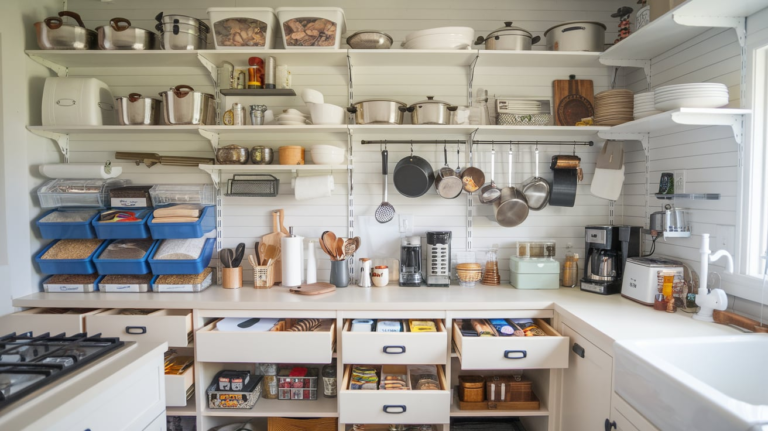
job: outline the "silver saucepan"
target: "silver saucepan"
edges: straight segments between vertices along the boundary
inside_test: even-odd
[[[408,106],[405,103],[394,100],[376,99],[378,100],[371,100],[358,102],[346,109],[355,115],[355,124],[394,124],[399,125],[403,123],[403,118]]]
[[[484,39],[481,35],[475,42],[475,45],[485,44],[486,50],[531,50],[532,45],[537,44],[541,39],[540,35],[533,37],[531,33],[519,27],[512,26],[512,22],[504,22],[505,26],[495,30],[489,34]]]

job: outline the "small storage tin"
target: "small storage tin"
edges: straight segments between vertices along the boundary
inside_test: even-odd
[[[137,275],[150,273],[149,256],[153,254],[158,245],[159,241],[155,241],[141,259],[102,259],[99,254],[95,255],[93,261],[99,274],[106,275]],[[103,251],[116,240],[110,240],[102,251]]]
[[[144,208],[153,206],[151,197],[149,190],[154,186],[126,186],[109,190],[109,195],[112,208],[121,208],[125,209],[134,208]]]
[[[153,216],[147,223],[152,238],[157,239],[177,239],[200,238],[215,229],[215,206],[204,207],[198,220],[193,223],[153,223]]]
[[[93,215],[86,221],[78,222],[42,222],[40,221],[49,215],[59,210],[57,208],[44,213],[37,219],[36,224],[40,230],[41,236],[45,239],[92,239],[98,237],[91,223],[94,219],[98,218],[98,211],[95,211]],[[89,210],[83,209],[83,213]]]
[[[484,377],[480,376],[464,375],[466,376],[459,376],[459,397],[460,401],[469,402],[481,402],[485,401],[486,383]]]
[[[100,214],[92,220],[92,225],[97,237],[101,239],[144,239],[150,237],[150,231],[148,224],[153,218],[151,208],[149,213],[144,215],[141,220],[137,221],[105,222],[100,220]],[[117,210],[122,208],[113,208]],[[141,208],[136,211],[142,211]],[[125,209],[128,210],[135,210],[133,209]]]
[[[199,292],[209,287],[212,283],[213,273],[210,273],[201,284],[156,284],[159,276],[155,276],[151,281],[152,291],[161,293],[166,292]]]
[[[532,383],[531,381],[521,376],[495,376],[486,378],[486,397],[488,402],[524,402],[533,400]]]
[[[552,258],[521,258],[512,256],[510,259],[510,284],[517,289],[559,289],[560,285],[560,265],[558,261]]]
[[[96,268],[93,260],[94,256],[98,256],[107,247],[107,241],[105,241],[98,247],[86,259],[42,259],[42,256],[60,240],[56,240],[47,245],[43,250],[36,255],[35,260],[38,264],[42,273],[49,274],[92,274],[96,272]]]
[[[214,378],[212,384],[207,388],[208,407],[212,409],[249,409],[253,407],[259,399],[262,391],[261,383],[264,376],[250,375],[248,385],[241,391],[222,391],[218,390],[218,385],[219,375],[224,371],[220,371]]]
[[[191,274],[200,274],[210,263],[216,240],[215,238],[210,238],[206,240],[199,257],[194,260],[154,260],[155,255],[159,247],[159,243],[155,248],[150,255],[149,262],[152,273],[158,275]]]
[[[42,282],[45,292],[56,293],[66,292],[79,293],[84,293],[93,292],[98,290],[98,284],[102,277],[98,277],[93,283],[78,284],[58,283],[53,283],[49,281],[55,276],[52,275]]]
[[[98,289],[103,292],[120,293],[135,293],[148,292],[149,290],[150,283],[128,284],[109,284],[102,282],[105,276],[101,276],[97,281],[98,285]]]

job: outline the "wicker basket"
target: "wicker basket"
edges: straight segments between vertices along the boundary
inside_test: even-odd
[[[552,116],[549,114],[523,114],[497,113],[496,122],[497,125],[528,126],[546,126],[552,124]]]
[[[254,274],[254,288],[259,289],[268,289],[274,286],[274,264],[267,266],[257,266],[253,268]]]

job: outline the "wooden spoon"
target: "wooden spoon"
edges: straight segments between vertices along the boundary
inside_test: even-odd
[[[349,239],[345,240],[344,249],[345,258],[348,258],[355,254],[356,248],[356,247],[354,239]]]
[[[355,243],[355,250],[359,250],[361,245],[361,240],[359,236],[357,236],[353,238],[353,239]]]
[[[333,258],[331,259],[337,260],[336,257],[339,253],[336,253],[336,245],[337,239],[334,233],[330,231],[326,231],[323,235],[326,247],[329,252],[328,254]]]
[[[343,238],[337,238],[335,246],[335,253],[337,257],[337,260],[344,260],[345,256],[344,255],[344,246],[345,242]]]
[[[327,231],[322,233],[319,242],[320,246],[322,251],[328,255],[331,256],[331,254],[327,247],[326,246],[324,238],[324,236]]]

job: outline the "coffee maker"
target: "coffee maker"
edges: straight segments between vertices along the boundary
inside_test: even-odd
[[[626,259],[630,257],[637,257],[641,255],[641,227],[631,226],[585,226],[585,235],[586,263],[583,277],[580,283],[580,290],[606,295],[621,292],[623,272],[626,265]]]
[[[427,286],[436,287],[449,287],[451,274],[451,240],[452,234],[449,230],[439,232],[427,232],[427,255],[426,282]]]
[[[421,286],[422,279],[421,268],[422,264],[421,245],[421,238],[418,236],[406,237],[401,239],[400,268],[399,285],[409,287],[417,287]]]

